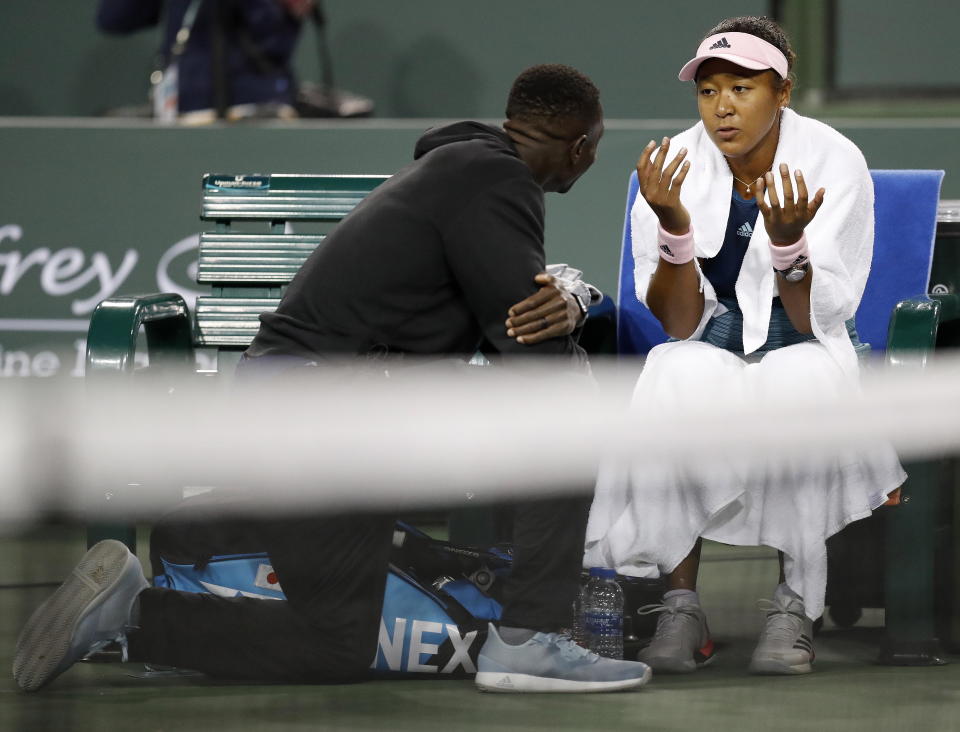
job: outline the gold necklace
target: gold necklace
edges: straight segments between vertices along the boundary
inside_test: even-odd
[[[732,168],[731,170],[731,174],[735,180],[745,186],[746,190],[744,191],[748,194],[751,194],[752,183],[748,183],[738,178],[732,174]],[[763,174],[765,176],[766,172],[769,172],[770,169]],[[762,175],[758,177],[763,177]]]
[[[748,194],[752,193],[751,192],[751,184],[743,181],[735,176],[733,176],[734,180],[740,183],[745,186],[745,192]]]

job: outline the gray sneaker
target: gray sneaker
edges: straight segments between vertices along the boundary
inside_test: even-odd
[[[638,610],[639,614],[659,613],[654,636],[649,644],[638,655],[638,660],[647,664],[657,673],[690,673],[714,660],[716,653],[715,645],[711,638],[704,613],[700,605],[691,596],[680,595],[664,598],[662,604],[647,605]]]
[[[476,684],[479,691],[498,692],[606,692],[639,688],[648,682],[652,675],[649,667],[642,663],[604,658],[577,645],[567,635],[537,632],[529,641],[519,645],[506,644],[500,637],[495,627],[491,623],[488,636],[479,654]]]
[[[785,593],[779,586],[772,600],[760,600],[759,605],[761,609],[767,611],[766,623],[751,659],[749,671],[755,674],[776,674],[789,675],[810,673],[815,655],[812,644],[813,622],[804,614],[804,605],[802,601]]]
[[[106,540],[98,543],[88,551],[63,584],[33,613],[18,638],[13,665],[13,675],[18,686],[25,691],[36,691],[51,681],[74,663],[114,641],[124,641],[132,604],[137,595],[148,586],[139,561],[122,542]]]

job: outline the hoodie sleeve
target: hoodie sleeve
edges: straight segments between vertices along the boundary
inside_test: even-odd
[[[508,177],[480,184],[478,192],[449,222],[442,233],[447,261],[484,336],[498,353],[507,360],[515,354],[565,356],[577,371],[587,372],[589,368],[585,352],[569,337],[554,338],[536,345],[522,345],[506,335],[505,322],[509,308],[537,291],[534,276],[545,269],[544,238],[544,194],[532,179],[512,170]]]

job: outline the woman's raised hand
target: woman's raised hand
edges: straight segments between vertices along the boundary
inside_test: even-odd
[[[793,244],[800,239],[806,227],[814,217],[824,201],[825,188],[819,188],[812,201],[808,201],[808,193],[802,173],[799,169],[795,171],[797,194],[795,199],[793,187],[788,166],[782,162],[779,168],[785,201],[781,205],[774,181],[774,173],[770,171],[756,181],[756,200],[764,219],[765,228],[770,239],[774,244],[785,245]],[[765,198],[765,194],[769,199],[769,203]]]
[[[637,172],[640,192],[658,218],[661,226],[671,234],[682,235],[688,232],[690,227],[690,217],[679,197],[682,184],[690,168],[690,162],[684,160],[687,153],[686,147],[681,149],[665,168],[663,167],[669,150],[670,140],[665,136],[657,154],[651,162],[650,156],[657,144],[652,140],[644,149],[637,164]]]

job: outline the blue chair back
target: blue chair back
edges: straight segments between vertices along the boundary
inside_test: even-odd
[[[885,350],[889,320],[894,306],[900,300],[926,293],[931,269],[940,186],[944,174],[943,170],[871,170],[875,193],[875,238],[872,268],[856,317],[859,338],[877,351]],[[624,224],[619,278],[617,332],[618,352],[622,354],[644,354],[668,338],[657,319],[636,299],[630,215],[638,190],[637,176],[634,171],[629,178]]]
[[[927,293],[932,262],[940,188],[944,174],[943,170],[872,170],[875,198],[875,235],[872,267],[856,317],[858,334],[862,342],[869,343],[874,351],[886,350],[890,317],[896,302]]]

